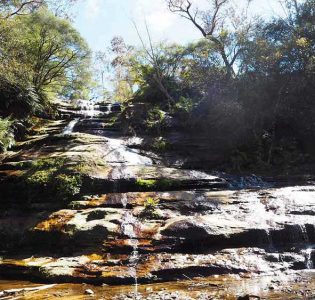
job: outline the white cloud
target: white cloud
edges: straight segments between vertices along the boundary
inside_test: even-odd
[[[165,0],[155,0],[154,2],[151,0],[136,0],[135,3],[134,8],[132,12],[132,16],[136,22],[136,23],[143,24],[145,20],[146,20],[151,31],[159,33],[164,31],[174,25],[175,20],[176,16],[170,12],[167,8]]]
[[[85,17],[90,20],[92,20],[98,17],[101,11],[102,1],[103,0],[87,0],[85,10]]]
[[[149,27],[158,32],[164,31],[170,28],[174,25],[176,18],[176,16],[165,9],[161,8],[152,12],[147,16],[147,20]]]

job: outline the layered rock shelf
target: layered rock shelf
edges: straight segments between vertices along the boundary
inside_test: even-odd
[[[315,186],[308,176],[295,185],[290,181],[275,182],[261,178],[257,184],[243,186],[244,178],[215,175],[204,171],[183,169],[165,165],[156,154],[134,149],[130,138],[122,136],[118,122],[113,119],[120,113],[117,107],[113,113],[110,106],[101,107],[94,111],[79,110],[64,105],[60,110],[64,119],[48,122],[33,131],[33,135],[18,144],[14,150],[1,157],[0,174],[0,236],[1,240],[0,279],[0,299],[8,299],[19,296],[23,299],[82,299],[93,297],[102,299],[315,299],[314,263],[315,259]],[[79,188],[68,201],[46,196],[46,190],[38,192],[32,197],[21,181],[47,178],[46,169],[55,174],[57,166],[46,163],[47,158],[59,162],[57,167],[75,170],[76,174],[66,177],[67,182],[80,172]],[[34,171],[34,162],[43,161],[35,165],[43,169]],[[36,289],[45,284],[45,289]],[[56,192],[61,194],[58,186]]]

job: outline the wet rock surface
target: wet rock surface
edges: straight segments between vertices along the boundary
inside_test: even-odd
[[[1,158],[0,173],[1,210],[0,215],[0,235],[1,241],[0,278],[7,281],[0,281],[0,290],[9,290],[23,284],[12,280],[29,280],[41,283],[61,283],[49,291],[36,291],[33,298],[26,293],[24,299],[43,299],[35,297],[74,299],[86,299],[97,297],[101,299],[302,299],[314,299],[314,274],[310,271],[314,268],[315,256],[315,186],[308,179],[298,185],[286,184],[274,185],[257,177],[248,179],[214,175],[205,172],[167,167],[152,153],[143,153],[128,146],[134,142],[121,136],[117,124],[110,121],[116,114],[103,107],[93,112],[80,111],[62,107],[62,112],[69,117],[68,121],[61,120],[47,123],[44,128],[34,129],[34,136],[19,144],[16,150]],[[45,198],[25,203],[27,195],[21,190],[6,192],[7,183],[16,180],[26,173],[32,161],[49,157],[67,158],[73,166],[83,162],[93,162],[89,168],[84,170],[81,192],[69,203],[57,203]],[[84,283],[99,286],[85,286]]]
[[[227,300],[248,299],[288,300],[305,299],[310,300],[314,299],[315,284],[314,281],[314,273],[305,273],[289,275],[282,273],[271,277],[243,278],[237,275],[214,276],[204,278],[188,279],[177,282],[167,282],[155,284],[148,284],[136,286],[110,286],[106,285],[100,286],[91,286],[87,284],[59,284],[41,291],[33,292],[30,294],[26,292],[19,293],[15,292],[15,296],[20,295],[21,299],[33,300],[44,299],[104,299],[109,300],[144,299],[148,300],[157,299],[196,299],[200,300],[209,299],[223,299]],[[42,285],[21,281],[0,281],[0,289],[6,291],[11,290],[41,287]],[[88,289],[94,293],[93,296],[85,294]]]

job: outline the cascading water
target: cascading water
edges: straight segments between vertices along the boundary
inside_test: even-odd
[[[137,218],[133,216],[133,214],[128,210],[127,209],[123,217],[121,225],[121,230],[123,234],[129,238],[129,243],[133,250],[130,256],[129,260],[130,270],[132,275],[134,279],[134,288],[135,286],[134,293],[135,299],[138,299],[138,286],[137,267],[139,259],[138,245],[138,241],[135,229],[137,222]],[[122,203],[125,210],[127,206],[127,197],[126,199],[122,199]]]
[[[310,243],[309,242],[309,239],[307,231],[305,227],[305,225],[299,225],[303,239],[306,244]]]
[[[138,282],[137,271],[137,267],[139,259],[138,245],[138,241],[137,239],[133,239],[132,242],[133,250],[130,257],[129,262],[133,270],[133,274],[135,287],[134,293],[135,295],[135,299],[139,298],[138,297]]]
[[[261,188],[267,188],[271,187],[270,183],[265,182],[262,178],[256,175],[252,175],[250,176],[243,176],[235,179],[229,180],[230,186],[230,188],[235,189],[242,189]]]
[[[74,128],[79,121],[79,118],[78,118],[76,119],[75,119],[69,122],[69,123],[64,129],[62,133],[63,135],[67,135],[72,133],[74,129]]]
[[[124,209],[128,208],[127,207],[128,202],[128,198],[126,194],[122,194],[120,199],[121,199],[122,204]]]
[[[98,115],[100,113],[95,109],[97,108],[95,104],[91,102],[85,101],[84,103],[83,101],[79,103],[80,111],[80,115],[81,113],[84,117],[88,117],[92,118]]]
[[[240,176],[230,175],[226,173],[222,172],[213,172],[213,175],[215,175],[221,178],[223,178],[228,182],[229,186],[229,188],[235,190],[250,189],[254,189],[269,188],[273,187],[273,184],[264,180],[263,178],[254,174],[247,176]]]
[[[274,245],[272,237],[269,229],[266,229],[266,234],[269,245],[270,250],[271,249],[274,249],[275,248]]]
[[[106,114],[110,114],[112,111],[112,104],[108,104],[107,106],[107,110]]]
[[[101,110],[101,105],[98,104],[92,101],[84,100],[79,100],[75,103],[79,110],[79,114],[83,116],[81,117],[88,118],[93,118],[108,114],[111,112],[111,104],[106,105],[107,110],[105,112]]]
[[[302,252],[305,256],[305,264],[307,269],[309,270],[314,269],[314,265],[312,256],[313,254],[314,249],[312,248],[315,246],[314,244],[313,247],[310,247],[305,250],[302,251]]]
[[[110,114],[111,113],[112,105],[108,103],[107,109],[108,110],[104,113],[100,110],[100,105],[96,105],[95,103],[88,101],[84,100],[80,100],[76,103],[79,108],[79,115],[82,116],[81,118],[94,118],[103,114]],[[80,118],[77,118],[75,119],[70,121],[69,123],[64,129],[62,133],[63,134],[65,135],[73,133],[73,131],[75,127],[80,120]]]
[[[305,264],[307,269],[309,269],[309,270],[314,268],[313,259],[312,261],[312,256],[314,245],[311,245],[313,246],[309,246],[306,250],[303,250],[302,252],[305,256]],[[304,225],[299,225],[303,239],[306,245],[309,245],[310,243],[309,237],[306,229]]]

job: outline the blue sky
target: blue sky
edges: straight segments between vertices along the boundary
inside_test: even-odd
[[[140,44],[138,38],[132,23],[132,20],[137,23],[142,32],[144,28],[144,21],[146,18],[152,36],[154,41],[166,40],[171,42],[186,43],[200,38],[200,33],[186,20],[176,15],[169,12],[164,0],[80,0],[75,9],[76,13],[75,26],[88,42],[93,51],[105,50],[113,36],[122,36],[127,43],[134,45]],[[281,8],[279,7],[278,0],[253,0],[251,11],[253,14],[258,13],[266,17],[281,13]],[[193,3],[201,7],[205,4],[206,0],[193,0]],[[242,5],[245,0],[234,0],[237,5]]]

